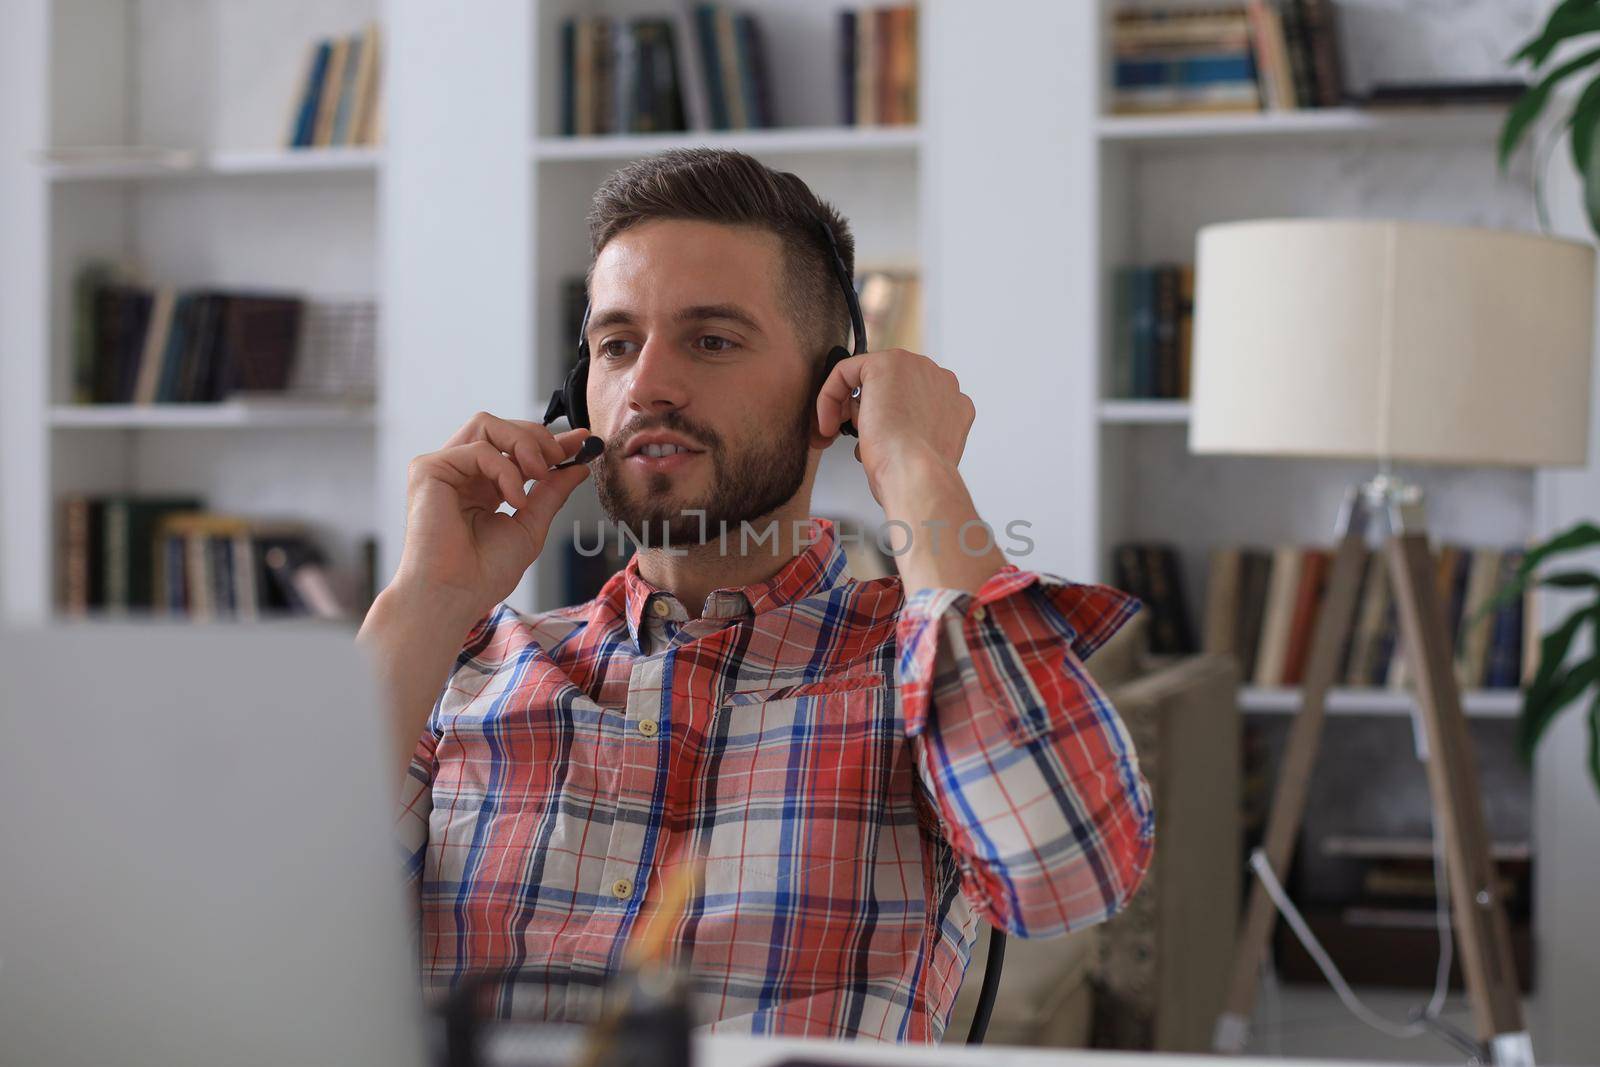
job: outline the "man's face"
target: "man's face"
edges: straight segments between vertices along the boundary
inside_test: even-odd
[[[597,258],[591,284],[589,404],[592,428],[609,446],[596,465],[596,490],[607,515],[655,541],[664,527],[673,544],[693,543],[769,513],[791,500],[804,482],[815,415],[813,389],[819,354],[804,351],[781,298],[782,252],[778,237],[762,231],[696,221],[662,220],[636,225],[611,240]]]

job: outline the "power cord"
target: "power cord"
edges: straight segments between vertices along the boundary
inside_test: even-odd
[[[1459,1034],[1440,1018],[1448,993],[1449,977],[1453,961],[1453,936],[1451,923],[1447,867],[1442,839],[1435,823],[1432,827],[1433,862],[1435,879],[1436,921],[1440,946],[1433,993],[1426,1005],[1414,1013],[1410,1022],[1402,1024],[1384,1017],[1363,1003],[1349,985],[1283,888],[1264,852],[1259,847],[1251,853],[1250,865],[1277,909],[1346,1008],[1356,1019],[1378,1032],[1397,1039],[1408,1039],[1434,1033],[1460,1049]],[[1475,1055],[1478,1047],[1468,1039]]]

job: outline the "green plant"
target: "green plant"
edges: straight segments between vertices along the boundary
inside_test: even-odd
[[[1512,106],[1502,129],[1499,147],[1500,164],[1503,169],[1547,106],[1557,88],[1579,73],[1593,72],[1575,102],[1565,124],[1570,131],[1570,149],[1575,168],[1583,181],[1585,211],[1592,230],[1600,236],[1600,68],[1600,47],[1588,49],[1547,69],[1560,46],[1600,32],[1600,0],[1563,0],[1553,10],[1542,29],[1510,58],[1513,65],[1526,62],[1539,78]]]
[[[1600,680],[1600,573],[1574,569],[1548,574],[1536,582],[1540,587],[1590,593],[1593,600],[1573,611],[1561,624],[1542,636],[1536,673],[1525,692],[1517,726],[1517,746],[1524,761],[1530,762],[1536,746],[1555,718],[1566,708],[1585,696]],[[1552,558],[1600,546],[1600,527],[1584,521],[1530,549],[1511,581],[1474,618],[1475,624],[1503,603],[1524,592],[1539,567]],[[1594,694],[1588,706],[1588,768],[1596,789],[1600,793],[1600,693]],[[1586,629],[1590,638],[1587,651],[1570,656],[1575,642]],[[1526,617],[1524,625],[1533,625],[1534,620]]]

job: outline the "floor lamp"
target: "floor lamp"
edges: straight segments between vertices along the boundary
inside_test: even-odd
[[[1288,735],[1245,917],[1236,948],[1227,1000],[1213,1039],[1218,1052],[1242,1048],[1257,991],[1257,976],[1276,918],[1267,882],[1284,875],[1291,860],[1343,640],[1354,615],[1368,526],[1386,527],[1384,551],[1426,746],[1428,787],[1445,854],[1455,936],[1483,1055],[1498,1064],[1532,1063],[1532,1047],[1523,1023],[1505,910],[1497,895],[1475,765],[1454,671],[1454,643],[1441,606],[1419,488],[1395,476],[1393,463],[1537,467],[1584,464],[1587,456],[1595,268],[1590,246],[1532,235],[1380,221],[1292,220],[1224,224],[1203,229],[1198,240],[1193,402],[1189,444],[1194,453],[1356,459],[1375,462],[1377,476],[1348,493],[1337,526],[1338,543],[1306,666],[1299,712]]]

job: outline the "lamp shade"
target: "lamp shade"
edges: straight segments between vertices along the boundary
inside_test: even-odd
[[[1284,220],[1231,223],[1204,228],[1198,238],[1190,447],[1192,452],[1374,459],[1438,464],[1536,466],[1582,465],[1587,458],[1596,256],[1588,245],[1527,234],[1385,221]]]

